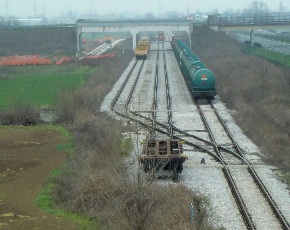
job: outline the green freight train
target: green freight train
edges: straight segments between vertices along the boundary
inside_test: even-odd
[[[181,69],[190,89],[191,93],[195,99],[213,99],[216,94],[217,94],[215,84],[215,76],[207,67],[183,42],[180,37],[172,36],[172,44],[173,50]]]

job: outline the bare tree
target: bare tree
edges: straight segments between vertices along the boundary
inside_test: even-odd
[[[155,19],[155,17],[153,13],[151,12],[147,12],[149,13],[144,14],[144,18],[147,19],[153,19],[151,20]]]
[[[11,17],[6,18],[2,16],[0,16],[0,28],[7,28],[12,27],[19,26],[19,22],[15,19],[17,18]]]
[[[255,1],[250,4],[249,4],[248,8],[247,8],[243,11],[248,14],[261,15],[266,13],[269,12],[269,9],[266,3],[261,1],[262,2],[258,1]]]
[[[279,12],[284,12],[284,7],[282,1],[280,1],[279,6]]]

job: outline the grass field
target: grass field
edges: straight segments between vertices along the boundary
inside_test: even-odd
[[[73,90],[83,85],[85,80],[93,70],[93,67],[88,67],[72,65],[65,65],[61,66],[53,65],[48,66],[34,66],[12,67],[0,67],[0,108],[7,108],[23,104],[27,104],[39,107],[42,106],[52,106],[54,105],[59,94],[63,90]]]
[[[285,42],[289,43],[290,41],[290,37],[288,37],[282,34],[278,34],[274,35],[275,34],[266,34],[258,33],[254,33],[254,36],[263,38],[277,41]],[[246,31],[240,31],[240,33],[248,35],[250,35],[250,32]]]
[[[50,194],[50,190],[51,184],[47,181],[47,177],[51,178],[57,176],[60,167],[63,161],[67,159],[69,153],[73,151],[73,139],[72,134],[62,127],[49,125],[29,126],[0,126],[0,198],[0,229],[12,230],[17,229],[60,229],[64,230],[85,229],[94,229],[95,223],[84,217],[61,210],[59,210],[52,205]]]
[[[251,47],[246,47],[245,50],[245,52],[255,56],[257,56],[261,57],[265,59],[284,66],[290,68],[290,56],[281,53],[268,50],[263,48]]]

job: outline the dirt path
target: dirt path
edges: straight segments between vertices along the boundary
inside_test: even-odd
[[[36,206],[36,198],[49,174],[56,167],[65,159],[66,151],[57,151],[57,144],[65,143],[65,138],[61,136],[60,132],[53,128],[35,127],[0,127],[0,229],[32,229],[60,229],[64,230],[69,229],[77,229],[75,224],[68,221],[46,213]]]

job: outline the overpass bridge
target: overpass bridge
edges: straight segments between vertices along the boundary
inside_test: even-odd
[[[77,50],[76,56],[79,57],[82,55],[81,38],[81,34],[85,32],[87,33],[106,32],[130,32],[133,37],[133,49],[136,45],[136,36],[139,32],[144,31],[162,31],[166,32],[175,31],[184,31],[188,33],[190,38],[192,33],[192,21],[183,19],[181,20],[177,19],[171,20],[173,19],[139,20],[107,20],[85,19],[80,19],[76,21]]]
[[[253,33],[254,30],[267,30],[271,29],[282,30],[290,30],[290,13],[284,14],[286,13],[273,13],[270,15],[254,15],[250,16],[246,15],[238,16],[220,17],[218,14],[208,16],[207,25],[211,28],[217,31],[226,31],[247,30],[251,31],[250,37],[250,41],[252,41]]]

